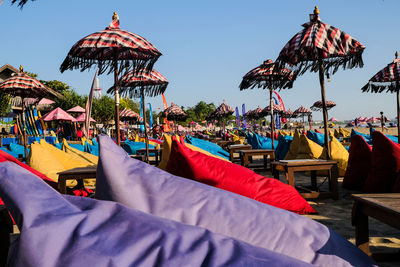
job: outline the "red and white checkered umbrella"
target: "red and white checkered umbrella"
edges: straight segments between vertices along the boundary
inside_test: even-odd
[[[256,109],[252,111],[251,116],[252,118],[256,119],[256,120],[261,118],[265,116],[264,112],[263,114],[263,109],[262,109],[259,107],[256,108]]]
[[[117,138],[117,144],[120,145],[119,100],[119,87],[118,76],[123,71],[127,71],[132,68],[136,72],[147,71],[151,70],[154,64],[162,54],[149,42],[144,38],[136,34],[123,30],[119,28],[119,17],[115,11],[112,20],[112,21],[106,29],[89,35],[80,40],[72,47],[60,68],[60,71],[63,72],[68,69],[80,69],[83,71],[90,68],[95,64],[98,68],[98,73],[101,74],[108,70],[108,73],[114,72],[115,100],[115,115]],[[148,142],[146,142],[146,149],[148,152]],[[147,136],[147,130],[144,135]]]
[[[300,115],[307,115],[312,113],[312,111],[308,109],[303,106],[301,106],[293,112],[295,113],[293,114]]]
[[[132,120],[143,121],[143,120],[140,116],[140,115],[130,109],[126,108],[120,112],[120,117],[125,120]]]
[[[293,113],[295,112],[290,109],[288,109],[282,112],[282,116],[289,119],[290,118],[296,118],[297,116],[298,115]]]
[[[131,71],[122,77],[119,83],[120,92],[122,96],[136,97],[140,97],[142,88],[146,96],[154,96],[159,95],[164,93],[168,85],[168,81],[162,74],[157,71],[153,69],[152,71],[148,72],[144,72],[136,73],[135,71]],[[115,92],[115,87],[113,86],[106,92],[114,94]]]
[[[283,107],[280,105],[276,105],[278,104],[273,103],[273,112],[276,112],[280,113],[284,111]],[[270,106],[265,107],[262,111],[265,114],[269,114],[271,109]]]
[[[322,109],[323,108],[322,101],[316,101],[310,108],[312,109],[310,110],[318,111]],[[332,101],[326,101],[326,106],[327,110],[328,110],[336,106],[336,105],[337,104]]]
[[[243,79],[239,87],[242,91],[243,90],[256,87],[266,89],[264,88],[272,89],[287,88],[291,88],[293,83],[293,73],[289,69],[285,68],[279,69],[281,70],[276,71],[274,67],[274,62],[270,59],[266,59],[264,63],[257,67],[251,70],[245,75],[244,74]]]
[[[295,78],[309,70],[313,72],[319,72],[319,76],[321,88],[321,96],[324,125],[325,141],[326,151],[328,160],[330,157],[330,153],[327,124],[328,116],[327,110],[325,105],[326,99],[325,94],[324,75],[328,75],[337,71],[339,67],[346,68],[363,67],[362,54],[365,48],[363,45],[348,34],[332,26],[322,22],[319,17],[319,12],[318,7],[315,7],[314,13],[310,15],[310,21],[302,25],[304,29],[297,33],[284,47],[281,51],[276,61],[276,66],[278,69],[283,68],[288,68],[292,70]]]
[[[219,106],[218,106],[214,112],[216,117],[220,118],[224,117],[228,117],[228,116],[233,114],[234,112],[234,110],[223,101],[223,103]]]
[[[186,114],[180,107],[173,103],[170,104],[172,105],[168,107],[163,113],[163,117],[165,117],[168,119],[166,120],[175,121],[182,121],[186,120],[187,116]]]

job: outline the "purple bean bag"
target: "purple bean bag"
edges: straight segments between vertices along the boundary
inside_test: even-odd
[[[96,195],[97,199],[116,201],[135,209],[158,216],[191,225],[201,226],[214,232],[235,238],[256,246],[284,254],[308,263],[319,266],[370,266],[374,264],[369,257],[356,247],[333,231],[317,222],[291,212],[264,204],[246,197],[170,174],[162,170],[135,159],[131,159],[127,153],[106,136],[99,136],[100,154],[97,172]]]
[[[291,257],[248,244],[223,235],[215,234],[203,228],[188,225],[165,219],[129,208],[118,203],[73,196],[61,195],[36,176],[14,163],[4,161],[0,166],[0,195],[16,221],[21,232],[20,236],[10,248],[8,266],[97,266],[116,266],[120,267],[129,266],[311,266]]]

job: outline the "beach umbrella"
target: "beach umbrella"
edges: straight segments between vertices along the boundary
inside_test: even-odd
[[[79,113],[77,114],[81,113],[85,113],[85,109],[78,105],[79,106],[76,106],[72,108],[67,110],[68,113]]]
[[[137,71],[151,70],[154,64],[162,54],[149,42],[144,38],[136,34],[120,29],[119,24],[119,17],[115,11],[111,23],[106,29],[89,35],[80,40],[72,47],[60,68],[61,72],[67,70],[80,69],[83,71],[90,68],[94,65],[98,66],[99,75],[108,70],[108,73],[114,72],[115,110],[116,131],[117,135],[117,144],[120,145],[119,122],[119,86],[118,77],[122,72],[131,68]]]
[[[172,103],[171,102],[171,106],[166,109],[163,113],[163,117],[166,117],[168,121],[174,121],[174,125],[176,121],[185,121],[187,117],[186,113],[178,106],[176,104]]]
[[[330,25],[324,23],[320,21],[318,7],[315,6],[314,13],[310,15],[310,21],[302,25],[304,29],[297,33],[284,47],[280,53],[276,61],[277,68],[288,68],[292,70],[295,78],[309,70],[313,72],[319,72],[323,118],[324,123],[325,143],[327,158],[330,159],[330,151],[327,125],[328,115],[326,105],[324,74],[328,77],[336,72],[339,67],[348,68],[363,67],[362,54],[365,47],[348,34]]]
[[[292,118],[296,118],[297,116],[298,115],[293,113],[295,112],[290,109],[287,110],[283,111],[282,114],[283,117],[288,119]]]
[[[294,114],[298,116],[301,116],[302,117],[303,125],[303,129],[305,130],[304,120],[304,116],[309,115],[313,112],[312,111],[308,109],[303,106],[300,106],[299,108],[294,111]]]
[[[378,118],[374,116],[372,116],[372,117],[366,120],[366,122],[370,122],[374,123],[380,121],[380,118]]]
[[[322,109],[323,107],[322,101],[317,101],[309,108],[314,111],[318,111]],[[332,101],[326,101],[325,104],[327,110],[328,110],[336,106],[336,105],[337,104]]]
[[[263,109],[262,109],[259,107],[256,108],[256,109],[252,111],[252,117],[256,120],[261,118],[264,117]]]
[[[46,86],[36,79],[31,77],[25,73],[22,66],[20,66],[20,72],[16,75],[9,78],[0,83],[0,91],[13,96],[17,96],[21,97],[22,109],[22,121],[23,143],[25,150],[25,158],[27,155],[27,140],[26,131],[25,110],[24,99],[27,98],[50,97],[53,98],[63,98],[62,95]]]
[[[337,118],[333,117],[332,116],[329,120],[329,122],[338,122],[339,120]]]
[[[270,98],[270,105],[273,105],[273,100],[272,95],[274,89],[287,88],[291,88],[293,83],[293,73],[289,69],[285,68],[280,68],[278,71],[274,66],[274,62],[270,59],[268,59],[263,62],[263,64],[251,70],[244,76],[242,81],[239,86],[240,90],[243,90],[256,87],[266,89],[264,88],[269,88]],[[269,112],[271,116],[271,128],[272,136],[274,136],[274,128],[273,110]],[[272,138],[272,147],[274,150],[274,141]]]
[[[230,106],[225,103],[225,99],[222,104],[215,109],[217,110],[214,111],[216,118],[222,120],[223,124],[223,131],[225,134],[225,123],[224,118],[226,118],[233,114],[234,112],[234,111]]]
[[[85,120],[86,113],[82,113],[74,120],[77,122],[84,122]],[[91,117],[89,118],[90,122],[97,122]]]
[[[139,114],[127,108],[124,108],[120,113],[120,118],[124,120],[143,121]]]
[[[74,122],[77,120],[65,111],[59,107],[49,112],[43,116],[42,117],[41,119],[44,121],[69,121]]]
[[[122,96],[136,97],[134,98],[140,97],[141,98],[143,117],[143,121],[146,122],[145,100],[145,96],[156,96],[164,93],[168,85],[168,81],[162,74],[155,70],[149,71],[131,71],[124,75],[121,79],[119,85],[121,92]],[[144,127],[145,138],[146,142],[146,152],[147,162],[149,157],[148,148],[148,138],[147,129],[148,128]],[[106,93],[118,94],[117,88],[114,84]]]
[[[380,93],[384,91],[393,93],[396,92],[397,108],[397,117],[400,117],[400,96],[399,92],[400,88],[400,59],[398,59],[398,52],[395,53],[395,58],[392,63],[390,63],[384,68],[374,75],[365,86],[360,89],[364,92]],[[398,134],[398,141],[400,144],[400,124],[397,122]]]

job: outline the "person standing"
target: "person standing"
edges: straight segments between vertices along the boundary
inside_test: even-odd
[[[383,112],[381,110],[380,114],[380,118],[381,126],[382,133],[384,130],[385,129],[387,129],[385,125],[387,121],[387,118],[385,117]]]

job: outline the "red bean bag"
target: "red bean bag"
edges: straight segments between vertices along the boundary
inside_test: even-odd
[[[361,191],[366,181],[370,170],[372,153],[372,148],[365,140],[362,136],[356,134],[352,139],[349,151],[349,155],[348,164],[343,180],[342,187],[351,190],[356,190]]]
[[[371,168],[367,179],[364,185],[363,190],[364,193],[387,193],[392,192],[400,170],[400,145],[391,141],[385,135],[378,131],[375,131],[371,134],[373,146],[372,151]]]
[[[175,175],[187,178],[251,198],[260,202],[301,214],[317,213],[297,191],[296,189],[275,179],[263,177],[248,169],[239,165],[228,162],[191,150],[182,143],[173,138],[170,157],[165,170]]]

